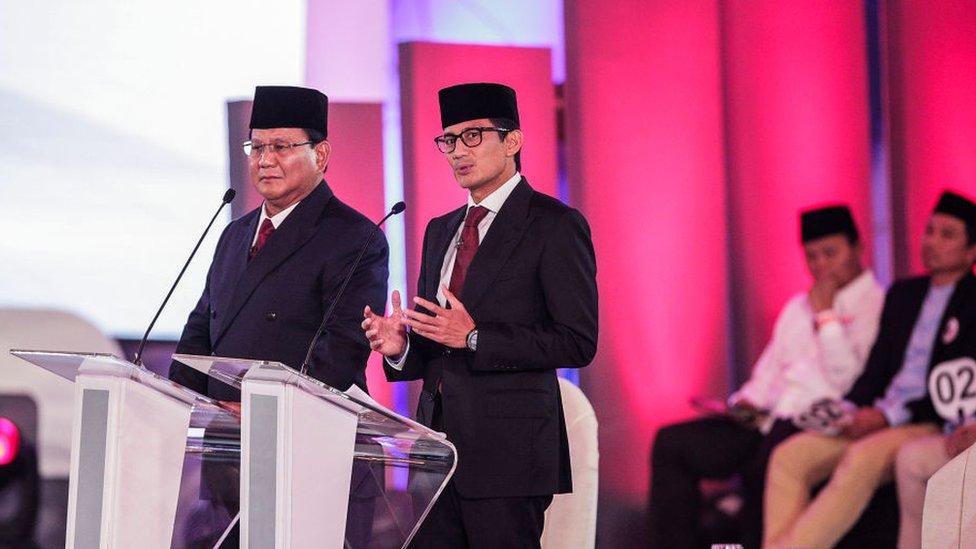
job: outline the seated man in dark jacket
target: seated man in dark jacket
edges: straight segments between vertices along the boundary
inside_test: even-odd
[[[765,547],[832,547],[855,524],[877,488],[892,480],[897,450],[910,441],[939,431],[943,423],[928,398],[927,377],[934,365],[971,353],[976,335],[976,279],[971,272],[976,256],[976,204],[949,191],[942,195],[928,223],[922,243],[922,260],[930,275],[896,282],[887,293],[878,336],[863,373],[845,399],[858,408],[846,419],[839,437],[809,432],[793,436],[778,447],[771,458],[766,485],[764,537]],[[829,478],[827,485],[811,500],[812,489]]]

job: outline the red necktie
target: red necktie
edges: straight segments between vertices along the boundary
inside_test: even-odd
[[[479,244],[479,238],[478,225],[490,211],[482,206],[474,206],[469,209],[465,218],[451,276],[449,289],[455,296],[460,296],[463,288],[467,270],[477,251]]]
[[[265,218],[259,230],[257,239],[255,243],[251,248],[249,254],[249,260],[254,258],[258,254],[265,244],[267,240],[274,231],[275,229],[273,224],[269,218]]]

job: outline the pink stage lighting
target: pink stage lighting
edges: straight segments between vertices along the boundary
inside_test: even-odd
[[[0,466],[4,466],[8,465],[14,461],[19,453],[20,445],[20,430],[12,421],[4,417],[0,417]]]

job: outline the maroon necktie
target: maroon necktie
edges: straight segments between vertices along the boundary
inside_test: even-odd
[[[274,231],[275,229],[273,224],[269,218],[265,218],[259,230],[257,240],[250,250],[248,259],[251,260],[257,255],[264,246],[267,240]]]
[[[460,297],[468,268],[476,253],[479,245],[479,238],[478,225],[490,211],[482,206],[474,206],[469,209],[462,228],[460,241],[458,244],[449,289],[454,295]]]

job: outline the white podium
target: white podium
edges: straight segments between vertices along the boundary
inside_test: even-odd
[[[242,456],[240,482],[241,504],[240,546],[252,548],[382,548],[406,546],[454,472],[457,460],[455,448],[443,435],[380,406],[355,385],[344,393],[279,363],[208,356],[174,355],[174,359],[242,390]]]
[[[238,480],[240,419],[211,400],[141,367],[111,355],[43,351],[11,350],[14,355],[75,383],[74,423],[72,429],[71,463],[66,547],[76,549],[121,548],[155,548],[212,546],[229,528],[237,511],[236,492],[226,497],[213,497],[216,492],[204,485],[202,469],[210,469],[212,478]]]
[[[971,546],[976,530],[976,487],[973,480],[976,469],[976,445],[962,452],[939,469],[928,481],[925,494],[922,529],[922,548],[965,548]]]

